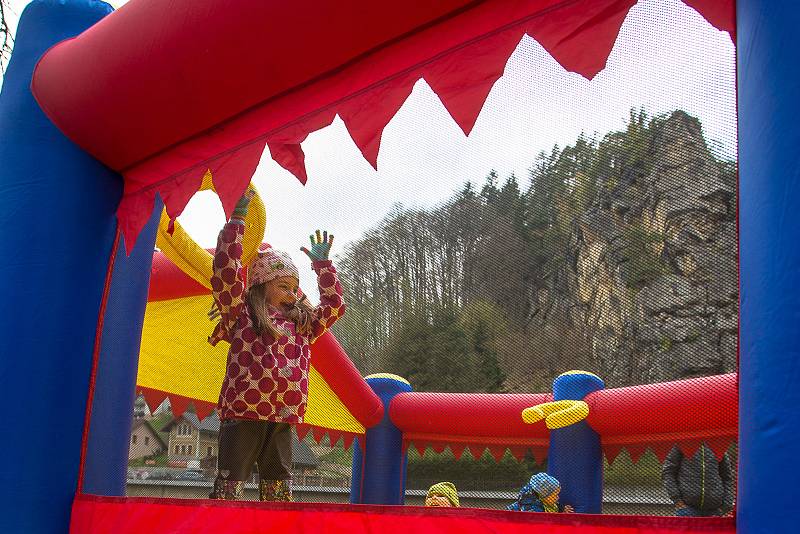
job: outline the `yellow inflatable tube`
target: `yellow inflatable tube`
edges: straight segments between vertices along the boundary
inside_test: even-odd
[[[206,288],[211,289],[210,282],[213,269],[213,256],[194,241],[182,227],[179,222],[174,221],[174,230],[171,236],[169,232],[169,218],[165,209],[162,213],[157,233],[156,246],[174,263],[184,272]],[[249,185],[256,193],[250,204],[245,221],[246,229],[243,244],[243,253],[242,264],[247,267],[254,259],[265,233],[266,225],[265,206],[253,184]],[[204,177],[200,190],[214,190],[211,172],[207,171]]]

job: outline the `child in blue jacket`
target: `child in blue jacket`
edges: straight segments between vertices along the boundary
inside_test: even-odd
[[[559,503],[560,485],[557,479],[545,473],[537,473],[532,476],[528,484],[522,487],[519,493],[518,500],[507,507],[508,510],[515,511],[559,513],[570,513],[574,511],[572,505],[563,505]]]

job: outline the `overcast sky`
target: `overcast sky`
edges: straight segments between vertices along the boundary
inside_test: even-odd
[[[469,138],[465,137],[431,89],[422,80],[383,133],[377,172],[364,160],[338,117],[330,127],[311,134],[303,144],[309,179],[305,187],[270,159],[267,150],[253,178],[267,206],[267,229],[265,240],[289,252],[300,265],[302,287],[313,289],[313,278],[299,249],[314,228],[327,229],[336,235],[335,254],[380,220],[397,202],[407,206],[432,206],[446,199],[468,180],[479,185],[492,168],[504,178],[513,172],[523,182],[527,180],[527,171],[540,151],[572,143],[581,132],[602,134],[622,127],[631,107],[643,107],[652,115],[680,108],[701,119],[706,137],[725,158],[736,156],[735,67],[734,48],[728,35],[713,28],[701,16],[678,0],[643,0],[630,11],[605,69],[591,81],[565,71],[532,38],[524,37],[508,64],[504,75],[495,85]],[[204,192],[193,197],[180,220],[197,242],[206,247],[214,246],[218,230],[224,221],[221,205],[213,194]],[[10,25],[13,31],[25,1],[11,0]],[[125,1],[111,1],[117,8]]]

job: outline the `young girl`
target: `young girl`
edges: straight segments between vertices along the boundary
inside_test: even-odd
[[[253,192],[249,189],[239,201],[230,220],[220,233],[213,263],[214,273],[211,281],[213,296],[221,318],[209,341],[213,346],[221,340],[230,342],[226,371],[218,403],[221,421],[218,452],[218,472],[211,499],[241,499],[243,482],[249,477],[255,463],[258,467],[260,500],[291,501],[291,425],[301,423],[306,409],[310,355],[309,345],[344,313],[341,286],[328,255],[334,238],[318,231],[311,237],[312,249],[300,248],[308,256],[317,275],[321,300],[319,306],[313,309],[305,298],[298,298],[298,270],[286,253],[272,249],[261,252],[248,268],[246,289],[242,280],[241,260],[244,220]]]

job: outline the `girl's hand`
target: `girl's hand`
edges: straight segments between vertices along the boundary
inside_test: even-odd
[[[209,320],[212,321],[220,317],[221,313],[216,303],[217,302],[213,302],[211,307],[210,309],[207,313]]]
[[[237,203],[234,209],[233,214],[242,218],[246,216],[249,204],[257,192],[255,190],[252,186],[248,186],[248,187],[244,194],[240,198]]]
[[[564,513],[574,513],[574,509],[573,506],[566,504],[568,505],[564,505]]]
[[[301,247],[301,251],[305,253],[312,261],[323,261],[328,259],[330,250],[335,236],[328,234],[326,230],[321,236],[320,230],[316,230],[315,235],[310,235],[311,248],[310,250],[305,247]]]

